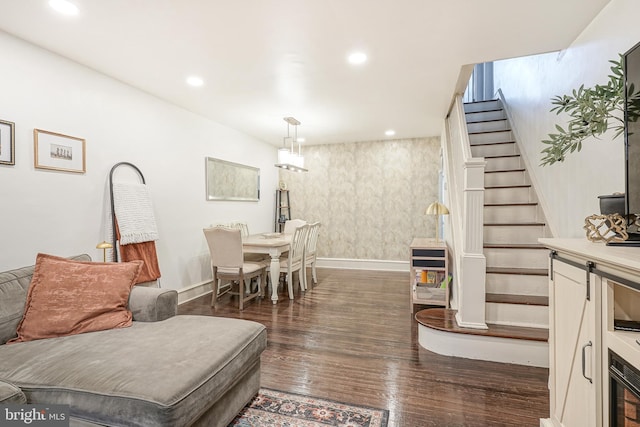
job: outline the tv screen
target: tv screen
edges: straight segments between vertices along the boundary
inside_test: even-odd
[[[630,214],[636,215],[640,214],[640,121],[638,120],[640,109],[640,42],[624,54],[625,105],[625,154],[626,158],[625,209],[630,226],[628,231],[634,233],[639,233],[638,227],[634,225]]]

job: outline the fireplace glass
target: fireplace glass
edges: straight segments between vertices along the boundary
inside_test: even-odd
[[[640,427],[640,372],[614,352],[609,351],[610,402],[610,425],[613,427]]]

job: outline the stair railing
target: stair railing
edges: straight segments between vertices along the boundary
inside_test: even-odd
[[[486,261],[483,251],[484,174],[485,159],[472,157],[470,146],[462,96],[457,95],[446,118],[442,135],[443,154],[448,185],[447,200],[451,208],[449,230],[450,242],[453,246],[453,258],[454,283],[452,299],[452,307],[457,308],[456,320],[459,326],[486,330],[485,313],[485,289]]]

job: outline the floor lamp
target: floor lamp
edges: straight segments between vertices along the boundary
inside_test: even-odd
[[[106,250],[109,249],[113,248],[113,245],[105,241],[103,241],[96,246],[97,249],[102,249],[103,251],[103,262],[106,262]]]
[[[425,213],[428,215],[436,215],[436,242],[439,242],[439,223],[440,215],[448,215],[449,211],[447,207],[437,201],[435,201],[428,206]]]

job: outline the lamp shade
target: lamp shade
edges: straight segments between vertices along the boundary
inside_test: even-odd
[[[436,201],[432,203],[427,207],[425,214],[432,215],[448,215],[449,211],[447,207],[437,201]]]
[[[113,245],[105,241],[104,241],[100,243],[95,247],[98,249],[108,249],[113,248]]]

